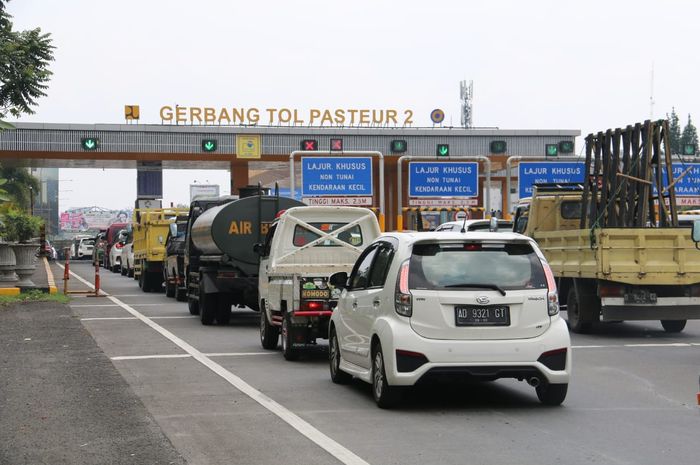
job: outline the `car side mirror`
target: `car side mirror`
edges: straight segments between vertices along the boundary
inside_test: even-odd
[[[696,248],[700,249],[698,245],[700,241],[700,220],[695,220],[693,223],[692,232],[691,236],[694,243],[695,241]]]
[[[331,275],[329,279],[329,283],[336,288],[341,289],[347,288],[348,275],[347,272],[338,272]]]
[[[177,235],[177,224],[173,223],[170,223],[169,228],[170,235],[173,237],[176,237]]]
[[[261,243],[256,243],[253,245],[253,249],[254,253],[259,254],[257,255],[262,255],[263,251],[263,244]]]

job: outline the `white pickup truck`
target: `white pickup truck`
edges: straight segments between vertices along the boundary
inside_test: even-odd
[[[331,274],[343,271],[350,273],[356,260],[362,252],[381,232],[375,215],[369,209],[354,207],[337,207],[309,206],[287,209],[270,227],[263,244],[256,244],[255,249],[261,257],[259,272],[259,288],[261,316],[260,334],[262,346],[266,349],[276,349],[281,331],[283,355],[288,360],[296,360],[299,355],[299,350],[315,344],[317,338],[328,339],[328,322],[341,292],[329,285],[328,280]]]

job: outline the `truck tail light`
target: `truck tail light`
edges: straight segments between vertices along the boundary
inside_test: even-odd
[[[326,301],[301,301],[299,310],[302,311],[314,312],[319,311],[325,311],[329,310],[329,303]]]
[[[612,283],[599,283],[599,291],[600,297],[623,297],[625,292],[624,286]]]
[[[409,260],[405,260],[401,265],[396,283],[395,298],[395,311],[399,314],[408,317],[412,317],[412,298],[410,293],[408,284],[409,272]]]
[[[557,315],[559,312],[559,306],[556,282],[552,271],[550,266],[546,262],[542,261],[542,265],[544,270],[547,283],[548,290],[547,305],[548,315],[551,316]]]

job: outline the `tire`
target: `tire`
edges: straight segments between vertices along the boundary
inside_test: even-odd
[[[331,327],[331,332],[329,338],[329,363],[331,379],[334,384],[347,384],[352,380],[352,376],[349,374],[340,370],[339,366],[341,357],[338,341],[335,329]]]
[[[118,273],[120,270],[120,266],[117,264],[111,266],[110,271],[113,273]]]
[[[262,303],[260,311],[260,340],[263,348],[269,350],[273,350],[277,348],[279,339],[279,327],[270,324],[267,318],[264,303]]]
[[[289,313],[285,313],[283,320],[282,327],[282,350],[284,358],[289,361],[294,361],[299,358],[299,354],[298,349],[293,348],[292,342],[291,318]]]
[[[550,406],[558,406],[565,400],[568,389],[568,384],[552,384],[545,382],[543,382],[536,387],[537,396],[542,404]]]
[[[374,399],[378,407],[385,409],[396,406],[401,401],[401,392],[396,386],[390,386],[387,380],[385,371],[382,348],[380,343],[377,343],[373,352],[372,369],[372,391]]]
[[[231,301],[226,294],[219,294],[216,305],[216,320],[218,325],[224,326],[229,324],[231,317],[231,308],[232,304]]]
[[[127,276],[128,272],[128,270],[125,266],[121,266],[120,273],[123,276]]]
[[[161,293],[165,291],[163,284],[163,279],[161,273],[157,273],[151,272],[149,276],[151,288],[151,292]]]
[[[661,324],[664,330],[668,333],[678,333],[682,332],[686,325],[687,320],[661,320]]]
[[[199,305],[199,301],[194,299],[189,298],[187,299],[188,305],[188,309],[191,315],[199,315],[200,313]]]
[[[199,309],[200,319],[202,324],[208,326],[213,324],[215,320],[217,307],[218,294],[206,294],[200,291],[199,298]]]
[[[187,293],[185,289],[182,289],[176,286],[175,295],[176,300],[182,302],[187,301]]]
[[[583,307],[576,294],[575,287],[571,286],[568,293],[567,300],[567,323],[572,332],[583,334],[589,333],[591,330],[593,321],[589,310],[584,308]]]
[[[168,281],[167,274],[164,277],[165,287],[165,291],[166,297],[172,298],[175,297],[176,289],[176,285],[175,283],[171,283]]]
[[[148,291],[145,286],[145,274],[142,270],[137,279],[139,288],[144,292],[148,292]]]

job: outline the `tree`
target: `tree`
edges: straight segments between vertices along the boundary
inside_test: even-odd
[[[49,63],[53,60],[53,52],[54,48],[49,33],[43,35],[40,28],[23,31],[14,31],[11,16],[6,12],[5,7],[6,0],[0,0],[0,120],[9,114],[16,117],[22,114],[32,114],[37,99],[46,95],[47,84],[52,74],[48,67]],[[9,124],[0,122],[0,130],[7,129]]]
[[[683,130],[680,140],[681,150],[687,145],[694,145],[696,152],[698,149],[698,136],[697,131],[694,125],[692,124],[691,115],[689,114],[687,123]],[[683,153],[682,151],[678,153]]]
[[[26,168],[16,167],[4,167],[0,166],[0,179],[5,179],[6,183],[2,187],[6,193],[6,197],[19,208],[26,210],[30,208],[31,202],[31,196],[39,192],[40,187],[39,182]]]
[[[681,138],[681,130],[678,116],[675,111],[675,107],[672,107],[672,111],[670,117],[668,114],[666,115],[669,122],[669,141],[671,149],[671,154],[680,154],[682,149],[680,140]]]

